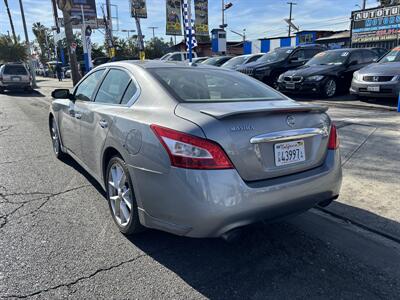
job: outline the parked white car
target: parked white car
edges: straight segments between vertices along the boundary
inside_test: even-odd
[[[173,53],[169,53],[163,56],[160,60],[165,61],[185,61],[189,59],[189,53],[187,52],[171,52]],[[192,55],[193,58],[198,58],[197,53],[193,52]]]

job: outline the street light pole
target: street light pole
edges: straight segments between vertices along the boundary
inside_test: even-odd
[[[366,8],[366,6],[367,0],[363,0],[363,4],[362,9],[365,10]]]
[[[37,88],[35,72],[34,67],[32,61],[31,49],[29,41],[28,33],[26,25],[26,22],[25,18],[23,5],[22,0],[19,0],[20,7],[23,24],[25,37],[25,43],[26,43],[29,65],[29,67],[32,79],[32,88]]]
[[[155,29],[159,29],[157,28],[159,27],[151,26],[147,28],[152,29],[153,36],[153,40],[155,37]]]

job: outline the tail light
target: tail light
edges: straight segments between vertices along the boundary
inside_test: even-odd
[[[336,150],[339,146],[339,139],[336,126],[333,124],[332,124],[329,138],[328,149],[331,150]]]
[[[221,147],[216,143],[212,141],[177,131],[156,125],[152,124],[151,128],[158,138],[166,150],[170,158],[172,166],[180,168],[209,170],[224,169],[233,169],[233,165]]]

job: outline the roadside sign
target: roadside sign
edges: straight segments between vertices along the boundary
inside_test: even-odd
[[[106,27],[104,19],[98,17],[97,22],[93,23],[94,22],[88,22],[87,24],[91,26],[92,29],[95,29],[100,28],[105,29]],[[72,22],[72,25],[73,29],[80,29],[82,28],[82,24],[77,22],[77,23]],[[65,27],[64,24],[64,19],[62,18],[58,18],[58,23],[60,27]]]

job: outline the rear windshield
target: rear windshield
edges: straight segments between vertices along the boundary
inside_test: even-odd
[[[224,102],[274,100],[283,100],[284,98],[274,90],[266,85],[252,78],[237,72],[216,69],[184,68],[155,68],[149,70],[165,87],[178,97],[179,100],[187,102]]]
[[[6,65],[4,68],[4,74],[7,75],[27,75],[27,71],[25,67],[21,65]]]

